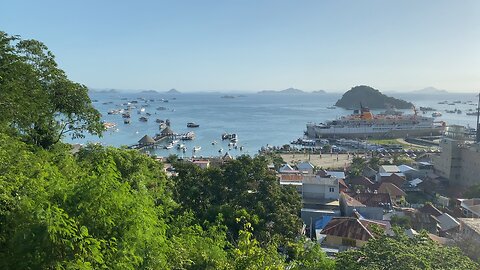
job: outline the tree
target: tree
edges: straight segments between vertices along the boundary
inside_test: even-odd
[[[298,216],[301,208],[300,197],[294,188],[281,186],[273,173],[267,169],[267,160],[261,157],[242,156],[227,163],[220,168],[201,169],[189,163],[183,162],[176,163],[175,166],[178,176],[173,179],[175,183],[174,192],[174,197],[185,211],[192,211],[197,219],[212,222],[221,214],[228,229],[227,234],[233,243],[238,237],[238,232],[243,229],[244,223],[238,223],[237,219],[242,218],[256,228],[254,235],[262,243],[266,243],[277,237],[288,239],[293,239],[300,233],[301,222]]]
[[[420,269],[478,269],[479,265],[472,261],[462,253],[458,248],[444,247],[434,242],[424,233],[411,238],[407,237],[400,229],[396,229],[394,237],[383,235],[372,239],[359,249],[342,252],[337,255],[337,269],[397,269],[401,270]]]
[[[350,175],[352,177],[361,176],[364,169],[366,168],[367,164],[364,158],[360,157],[354,157],[352,160],[352,162],[349,169]]]
[[[44,148],[48,148],[59,141],[64,135],[69,134],[74,138],[83,137],[85,132],[100,135],[104,129],[100,119],[100,113],[92,106],[87,87],[69,80],[63,70],[59,69],[53,55],[43,43],[35,40],[23,40],[16,36],[10,36],[0,30],[0,123],[10,127],[11,131],[21,134],[26,141]]]

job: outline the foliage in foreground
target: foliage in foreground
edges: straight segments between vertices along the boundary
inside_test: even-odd
[[[443,247],[433,241],[425,234],[421,234],[413,238],[409,238],[400,230],[396,230],[396,236],[393,237],[384,235],[369,241],[366,245],[359,249],[339,253],[336,261],[338,269],[350,270],[357,269],[402,269],[406,270],[425,269],[478,269],[479,265],[472,261],[467,257],[457,248],[447,247]]]

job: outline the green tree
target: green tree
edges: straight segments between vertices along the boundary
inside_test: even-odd
[[[396,236],[393,237],[384,235],[371,240],[365,245],[359,249],[342,252],[337,255],[337,269],[397,269],[401,270],[420,269],[478,269],[479,265],[472,261],[462,253],[458,248],[444,247],[434,242],[424,233],[412,238],[407,237],[401,230],[395,230]]]
[[[364,158],[360,157],[354,157],[352,160],[352,162],[349,168],[349,173],[351,177],[354,177],[362,175],[363,170],[366,168],[367,164],[366,160]]]
[[[24,139],[30,143],[47,148],[58,142],[65,134],[69,134],[73,137],[83,137],[85,132],[100,135],[104,129],[100,119],[100,113],[92,106],[87,87],[69,80],[63,70],[60,69],[55,61],[54,56],[43,43],[35,40],[23,40],[16,36],[10,36],[0,30],[0,123],[9,126],[11,130],[23,135]]]

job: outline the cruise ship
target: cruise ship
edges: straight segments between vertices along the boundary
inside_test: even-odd
[[[323,138],[359,138],[363,139],[368,138],[399,138],[421,136],[429,136],[442,135],[446,127],[446,123],[441,121],[434,121],[434,118],[426,117],[417,115],[416,109],[414,114],[406,115],[379,114],[375,115],[367,108],[361,106],[361,110],[355,110],[353,114],[348,116],[344,116],[338,119],[319,124],[313,123],[308,123],[306,133],[307,137],[312,139]]]

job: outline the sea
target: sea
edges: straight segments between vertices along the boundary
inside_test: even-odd
[[[166,149],[160,147],[148,150],[151,155],[166,156],[173,154],[186,157],[194,155],[206,157],[221,156],[228,152],[232,157],[244,154],[255,155],[262,147],[281,146],[303,137],[308,122],[317,123],[335,119],[352,113],[352,111],[340,108],[330,109],[342,95],[341,93],[275,94],[241,93],[234,94],[216,93],[191,93],[169,94],[146,92],[132,93],[110,92],[91,92],[90,96],[96,109],[102,114],[102,121],[116,123],[116,127],[109,129],[100,137],[88,135],[84,138],[72,140],[65,137],[66,142],[83,144],[92,143],[99,143],[106,146],[130,146],[136,144],[145,135],[153,136],[160,132],[156,119],[170,120],[172,130],[176,133],[194,132],[196,136],[195,140],[182,142],[187,148],[185,154],[176,148]],[[475,110],[479,95],[473,93],[451,94],[388,93],[388,95],[410,101],[417,107],[432,107],[443,114],[436,119],[452,124],[475,127],[476,117],[464,114],[470,109]],[[125,108],[123,104],[137,100],[136,108],[132,110],[130,124],[124,124],[122,114],[110,115],[107,111]],[[235,133],[238,137],[237,148],[230,146],[228,140],[222,141],[221,137],[223,133]],[[437,104],[443,101],[461,101],[455,105]],[[147,113],[151,113],[147,122],[142,122],[138,119]],[[188,121],[199,124],[199,128],[187,128]],[[461,114],[444,112],[455,109],[462,110]],[[202,148],[196,152],[191,151],[196,146]],[[411,114],[414,110],[402,110],[407,114]],[[427,112],[425,116],[431,116],[431,112]],[[374,109],[373,113],[383,112]],[[156,110],[163,106],[165,110]],[[138,112],[143,107],[145,112]],[[167,140],[161,144],[168,144]]]

